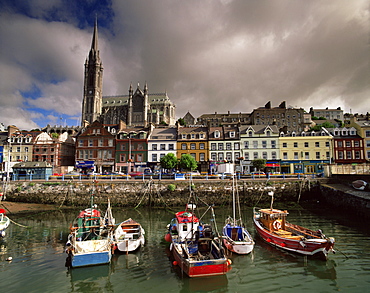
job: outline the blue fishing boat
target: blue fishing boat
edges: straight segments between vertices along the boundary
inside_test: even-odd
[[[68,238],[66,252],[68,255],[66,261],[66,267],[71,268],[97,265],[110,263],[111,259],[113,246],[112,233],[114,225],[114,221],[111,216],[110,205],[108,205],[108,209],[104,217],[102,215],[95,205],[80,212],[75,222],[70,226],[70,234]]]

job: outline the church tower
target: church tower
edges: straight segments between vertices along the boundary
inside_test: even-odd
[[[99,120],[102,112],[102,85],[103,67],[98,48],[98,40],[97,19],[95,22],[94,30],[90,52],[88,57],[85,62],[84,81],[83,103],[82,106],[82,118],[81,125],[83,126],[87,123],[92,124],[95,120]]]

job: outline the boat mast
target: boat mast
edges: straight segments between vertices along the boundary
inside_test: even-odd
[[[233,216],[234,226],[236,226],[236,214],[235,199],[235,179],[233,174],[232,176],[232,186],[233,202]]]

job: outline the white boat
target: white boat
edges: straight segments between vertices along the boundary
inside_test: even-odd
[[[115,245],[117,249],[121,252],[132,252],[138,249],[145,244],[145,232],[142,226],[137,222],[130,218],[118,224],[118,225],[114,233]]]
[[[249,254],[253,249],[255,244],[249,232],[244,226],[242,221],[238,193],[235,195],[236,184],[235,182],[235,178],[233,175],[232,182],[232,191],[233,200],[232,198],[233,210],[233,217],[228,217],[225,222],[225,226],[223,228],[223,238],[222,236],[224,246],[230,251],[237,254]],[[236,209],[236,205],[238,208],[238,214],[239,218],[237,220]]]
[[[6,232],[5,231],[8,227],[10,223],[10,219],[6,216],[6,213],[4,209],[0,209],[0,237],[4,237]]]

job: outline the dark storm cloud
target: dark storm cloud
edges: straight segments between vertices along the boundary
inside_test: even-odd
[[[248,112],[271,101],[274,107],[284,100],[290,105],[308,110],[311,106],[317,108],[341,106],[346,112],[369,112],[369,8],[368,1],[329,0],[325,1],[270,1],[212,0],[102,1],[72,1],[60,0],[48,1],[34,0],[28,5],[8,0],[11,4],[3,6],[0,19],[1,52],[0,57],[0,105],[14,110],[1,113],[5,119],[15,117],[9,114],[26,105],[52,112],[49,117],[57,121],[59,115],[79,116],[82,102],[83,66],[91,41],[94,18],[98,15],[99,33],[99,47],[104,66],[103,95],[127,94],[130,83],[143,85],[147,81],[150,93],[166,91],[177,107],[177,116],[181,118],[188,110],[196,117],[204,113],[223,112]],[[40,115],[31,111],[23,111],[22,122],[27,125]],[[30,99],[24,94],[37,87],[41,95]]]

